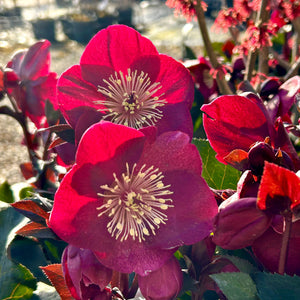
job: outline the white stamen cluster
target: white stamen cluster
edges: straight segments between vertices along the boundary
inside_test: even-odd
[[[162,173],[159,169],[152,166],[148,168],[144,164],[137,173],[136,164],[134,164],[131,171],[127,162],[126,165],[126,172],[122,174],[119,179],[114,172],[114,181],[111,186],[105,185],[100,186],[103,191],[97,195],[104,198],[104,204],[97,208],[100,212],[97,217],[105,215],[111,218],[107,225],[108,232],[117,240],[119,237],[121,242],[127,240],[129,236],[134,240],[141,242],[145,240],[145,236],[149,236],[151,234],[156,235],[155,231],[159,228],[161,224],[165,224],[168,218],[164,212],[171,207],[172,199],[166,197],[174,193],[169,190],[170,185],[166,185],[161,181],[164,177]]]
[[[106,86],[98,86],[98,91],[104,95],[107,99],[94,101],[94,103],[99,104],[104,107],[99,109],[99,111],[107,112],[104,118],[112,122],[138,129],[147,126],[155,125],[158,120],[162,118],[163,114],[159,108],[163,106],[167,103],[165,99],[160,99],[164,94],[154,96],[157,92],[162,87],[159,82],[151,83],[149,75],[142,71],[138,76],[137,70],[132,71],[128,68],[126,76],[121,72],[116,72],[107,79],[102,79]]]

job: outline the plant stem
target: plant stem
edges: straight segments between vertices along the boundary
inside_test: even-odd
[[[217,83],[220,91],[222,95],[230,94],[228,95],[233,94],[233,93],[230,88],[225,79],[223,71],[221,70],[221,65],[218,61],[211,42],[208,32],[206,24],[204,12],[201,5],[202,0],[197,0],[197,2],[195,5],[195,9],[199,27],[207,53],[209,57],[211,64],[214,69],[219,69],[223,74],[217,75],[217,79],[216,77]]]
[[[292,222],[292,214],[293,213],[289,212],[284,216],[285,228],[285,229],[282,236],[282,241],[280,255],[279,259],[278,272],[279,274],[283,275],[285,271],[285,267],[287,258],[289,242],[291,232]]]
[[[292,65],[288,72],[284,77],[284,81],[285,81],[294,76],[298,74],[297,73],[300,67],[300,57],[298,57],[297,61]]]
[[[258,72],[263,74],[267,75],[269,71],[268,61],[269,47],[262,47],[259,51],[258,58],[259,56],[258,68]],[[264,2],[266,3],[262,3],[258,17],[260,17],[260,19],[258,21],[261,26],[265,26],[264,24],[268,21],[270,14],[266,7],[267,3],[267,1]]]
[[[295,33],[294,34],[294,42],[292,50],[292,55],[291,62],[293,63],[295,61],[299,54],[300,35],[300,17],[296,17],[292,22]]]
[[[252,77],[255,64],[256,57],[257,55],[257,51],[251,51],[250,49],[248,56],[246,67],[245,75],[244,80],[246,80],[250,81]],[[267,8],[268,0],[262,0],[260,9],[256,19],[256,26],[258,27],[262,27],[264,22],[265,17]],[[263,57],[265,56],[267,52],[262,55],[265,55]]]
[[[12,117],[19,123],[22,128],[28,152],[29,158],[32,163],[34,162],[34,156],[32,152],[33,146],[31,139],[31,137],[28,129],[28,125],[26,121],[26,117],[18,107],[15,100],[9,93],[6,94],[14,110],[14,111],[7,107],[11,112],[9,114],[7,110],[6,113],[6,114],[11,116]]]

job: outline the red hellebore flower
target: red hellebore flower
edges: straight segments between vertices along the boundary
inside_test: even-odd
[[[225,157],[234,150],[239,149],[248,152],[250,148],[254,143],[265,140],[269,136],[272,146],[276,149],[280,148],[289,155],[293,162],[296,170],[300,169],[300,161],[294,148],[280,119],[276,120],[275,125],[270,115],[263,102],[259,97],[249,92],[246,96],[234,95],[221,96],[214,100],[209,104],[205,104],[200,108],[204,112],[203,119],[204,128],[210,143],[213,148],[217,153],[216,158],[221,162],[226,163]]]
[[[55,196],[54,204],[50,219],[50,226],[60,238],[75,246],[92,250],[103,265],[125,273],[135,272],[143,276],[159,268],[171,257],[179,245],[192,244],[208,236],[212,229],[213,218],[217,211],[217,205],[212,193],[201,175],[201,159],[195,146],[189,143],[189,137],[181,132],[170,132],[157,136],[155,126],[138,130],[125,126],[102,121],[90,127],[83,136],[78,147],[75,164],[65,176]]]
[[[72,295],[76,299],[85,300],[92,299],[96,299],[100,300],[109,299],[105,290],[105,288],[110,282],[112,275],[112,270],[105,267],[99,262],[91,250],[87,249],[81,249],[71,245],[68,245],[65,249],[62,258],[62,266],[66,283]]]
[[[27,50],[17,52],[7,66],[15,72],[19,79],[19,84],[11,88],[8,88],[8,93],[13,96],[22,112],[34,122],[37,128],[44,126],[46,122],[44,107],[47,99],[55,105],[56,89],[56,85],[57,81],[55,72],[50,72],[50,53],[49,48],[51,44],[46,40],[36,43]]]
[[[132,28],[122,25],[114,25],[98,32],[86,47],[81,57],[80,64],[72,66],[62,74],[58,81],[58,101],[63,115],[75,131],[77,143],[82,134],[89,126],[103,119],[138,129],[148,126],[157,126],[159,133],[175,130],[180,130],[192,136],[193,129],[190,111],[194,95],[193,81],[188,71],[183,65],[167,55],[160,54],[150,40],[142,36]]]

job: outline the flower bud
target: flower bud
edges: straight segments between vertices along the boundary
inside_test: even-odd
[[[256,197],[245,198],[231,200],[230,197],[222,203],[219,208],[219,212],[215,220],[215,226],[213,238],[213,242],[217,245],[225,249],[240,249],[249,246],[261,235],[267,230],[270,225],[272,218],[268,215],[261,211],[256,206]]]
[[[86,300],[89,299],[108,299],[106,292],[104,289],[108,284],[112,276],[112,270],[105,267],[99,262],[91,250],[85,249],[81,249],[71,245],[68,245],[64,251],[62,258],[62,265],[66,283],[72,295],[76,299]]]
[[[248,153],[250,168],[252,171],[254,175],[258,176],[262,175],[265,161],[271,162],[275,162],[276,160],[275,154],[273,148],[268,144],[264,142],[258,142],[252,147]]]
[[[183,277],[181,269],[179,264],[176,258],[172,257],[159,269],[150,273],[149,275],[145,276],[138,276],[139,285],[141,292],[146,299],[157,300],[167,300],[176,298],[180,291],[182,286],[183,281]]]

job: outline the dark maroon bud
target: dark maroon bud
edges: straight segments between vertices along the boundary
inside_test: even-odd
[[[272,162],[276,162],[275,152],[274,151],[272,147],[268,144],[264,142],[261,142],[257,143],[252,147],[248,153],[250,168],[254,175],[259,176],[261,176],[263,172],[264,164],[265,161]]]

